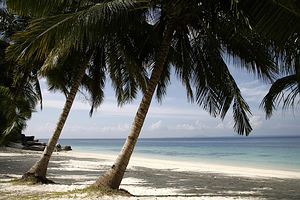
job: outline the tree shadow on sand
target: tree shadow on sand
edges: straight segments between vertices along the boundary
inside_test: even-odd
[[[140,194],[132,194],[137,197],[170,197],[171,199],[177,197],[224,197],[249,198],[280,199],[298,200],[300,196],[300,179],[258,178],[251,178],[226,175],[208,172],[197,172],[177,171],[173,169],[154,169],[142,167],[133,167],[128,168],[126,173],[124,179],[133,178],[136,182],[129,181],[128,183],[122,182],[121,187],[132,193],[129,188],[140,187],[144,188]],[[92,183],[112,165],[105,158],[79,158],[70,156],[66,156],[62,153],[54,153],[50,161],[47,177],[57,184],[66,185],[84,185],[88,186]],[[12,154],[4,156],[0,154],[0,181],[15,176],[21,177],[36,161],[40,155],[36,153],[32,153]],[[174,190],[176,195],[173,193],[154,193],[145,192],[147,188],[151,188],[150,192],[156,190],[169,188]]]
[[[300,180],[298,179],[259,178],[252,178],[232,176],[207,172],[188,172],[176,171],[169,169],[161,170],[139,167],[131,167],[126,174],[127,179],[130,177],[143,180],[139,184],[145,187],[160,189],[167,188],[175,188],[178,194],[174,195],[150,195],[135,195],[138,197],[149,197],[153,196],[158,197],[203,197],[207,196],[232,197],[239,197],[248,198],[252,197],[271,199],[285,199],[298,200],[300,196]],[[121,186],[126,188],[126,184]]]
[[[101,163],[105,162],[105,159],[85,158],[78,158],[70,156],[63,156],[64,152],[59,153],[54,153],[50,161],[48,168],[47,178],[52,181],[56,184],[69,185],[79,185],[93,183],[96,179],[99,176],[107,170],[108,166],[106,165],[101,165]],[[9,178],[21,178],[26,171],[40,158],[40,154],[33,152],[16,154],[11,154],[8,156],[0,156],[0,181],[5,179],[6,180]],[[80,160],[81,165],[75,165],[73,164]],[[88,164],[93,162],[93,165]]]

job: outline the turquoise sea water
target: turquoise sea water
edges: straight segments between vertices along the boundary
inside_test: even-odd
[[[300,136],[292,136],[290,137],[241,137],[195,138],[168,138],[146,139],[139,139],[135,148],[133,156],[141,156],[162,159],[178,160],[194,162],[200,162],[220,164],[225,164],[239,166],[260,167],[264,168],[285,170],[300,171]],[[126,139],[60,139],[59,142],[62,145],[70,145],[75,152],[108,153],[117,155],[121,149]]]

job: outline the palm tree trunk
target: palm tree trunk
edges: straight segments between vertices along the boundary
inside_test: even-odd
[[[43,153],[38,161],[24,174],[22,178],[24,179],[31,178],[35,179],[35,181],[45,183],[49,183],[53,182],[49,180],[46,177],[47,169],[50,158],[54,150],[65,123],[69,113],[79,87],[90,59],[94,51],[90,50],[87,55],[83,62],[81,67],[75,79],[75,81],[69,93],[64,106],[61,114],[55,128],[54,132],[49,140],[47,145]]]
[[[167,25],[167,29],[165,35],[161,43],[160,51],[150,78],[147,89],[143,97],[135,117],[128,136],[126,141],[123,147],[114,164],[104,175],[100,176],[97,180],[93,185],[97,187],[106,187],[114,189],[118,189],[120,185],[129,162],[131,156],[138,138],[144,122],[151,103],[152,98],[164,67],[166,59],[168,55],[174,30],[175,23],[171,19]]]

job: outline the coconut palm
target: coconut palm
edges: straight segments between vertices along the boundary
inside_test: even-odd
[[[115,21],[111,16],[122,4],[121,11],[130,6],[133,2],[124,3],[116,1],[102,3],[94,4],[90,3],[88,7],[84,7],[86,10],[79,8],[75,12],[51,16],[35,20],[33,24],[27,28],[27,32],[21,32],[15,35],[14,44],[8,49],[9,59],[15,58],[22,63],[26,63],[31,62],[30,57],[33,56],[35,61],[45,59],[42,71],[46,71],[45,74],[53,88],[61,89],[68,97],[56,128],[44,152],[39,160],[34,165],[31,169],[27,171],[23,178],[34,177],[37,181],[46,182],[50,182],[46,177],[46,173],[49,160],[71,107],[74,98],[82,79],[82,84],[91,92],[92,106],[91,112],[101,103],[103,96],[102,88],[105,78],[104,74],[106,63],[110,66],[109,71],[118,95],[118,99],[121,104],[132,100],[136,95],[138,87],[145,88],[146,80],[146,71],[141,68],[142,64],[136,64],[137,60],[133,54],[137,53],[135,45],[131,45],[135,42],[122,33],[122,26],[117,27],[118,31],[114,32],[109,31],[109,35],[101,30],[96,29],[92,41],[88,40],[90,33],[91,26],[100,23],[99,25],[107,26]],[[56,66],[60,62],[66,64],[75,57],[78,58],[86,57],[76,78],[72,77],[76,67],[68,65],[60,69]],[[91,54],[86,53],[86,50],[80,49],[82,45],[95,46],[94,43],[98,43],[102,41],[101,45],[96,46]],[[55,74],[59,70],[67,71],[61,78]],[[87,65],[90,76],[83,76]],[[64,82],[64,76],[70,74],[71,79]],[[122,44],[117,43],[126,36],[128,41],[124,40]],[[78,32],[73,30],[81,23],[82,30],[77,27]],[[124,86],[117,83],[120,78]],[[89,58],[92,58],[91,65],[88,65]],[[99,18],[100,22],[94,21],[94,18]],[[91,10],[95,16],[90,17]],[[69,93],[68,87],[72,87]],[[131,47],[134,51],[129,51]],[[123,58],[118,57],[123,54]],[[65,34],[60,33],[64,30]],[[70,52],[69,48],[73,48]],[[116,46],[120,47],[117,50]]]
[[[34,111],[39,99],[39,97],[36,93],[31,82],[26,84],[21,92],[21,97],[16,100],[15,97],[16,86],[15,86],[13,77],[15,70],[12,70],[8,67],[9,63],[3,58],[4,63],[0,63],[1,70],[0,75],[0,122],[1,120],[0,129],[0,144],[6,145],[8,141],[13,141],[20,140],[22,137],[21,133],[26,127],[26,121],[30,119],[32,114]]]
[[[0,117],[1,121],[0,130],[0,145],[7,145],[7,142],[19,140],[22,138],[21,133],[26,127],[26,121],[30,119],[37,103],[37,99],[32,90],[28,90],[30,86],[26,85],[24,90],[22,93],[22,98],[19,98],[16,102],[14,99],[14,95],[9,87],[1,86],[0,87]]]
[[[28,21],[27,19],[8,13],[6,9],[1,7],[0,10],[0,19],[1,23],[0,28],[0,63],[1,69],[0,76],[1,96],[0,101],[1,107],[0,116],[1,120],[0,135],[1,141],[5,143],[12,140],[18,140],[22,139],[21,131],[25,129],[27,120],[30,119],[38,100],[42,101],[39,84],[37,77],[37,73],[33,71],[27,74],[26,81],[24,82],[19,80],[26,80],[18,77],[25,77],[22,68],[15,62],[9,62],[5,57],[5,50],[9,45],[13,33],[17,31],[24,30]]]
[[[268,93],[264,98],[261,104],[261,106],[266,113],[266,118],[270,118],[276,108],[282,105],[283,110],[287,110],[290,108],[294,108],[299,105],[300,71],[300,61],[299,63],[300,56],[299,52],[300,46],[300,40],[299,36],[300,32],[300,5],[299,1],[294,1],[290,0],[284,1],[280,0],[275,3],[271,1],[265,1],[243,2],[245,6],[251,15],[255,22],[253,27],[258,31],[265,35],[266,38],[270,38],[273,42],[275,47],[273,52],[278,60],[281,60],[280,70],[283,76],[275,81],[270,88]]]
[[[300,103],[299,96],[300,98],[300,56],[299,52],[300,46],[300,40],[299,33],[300,35],[300,30],[296,31],[289,36],[287,41],[283,47],[279,48],[277,53],[278,57],[282,59],[282,63],[281,70],[284,76],[276,80],[271,86],[266,96],[264,97],[260,106],[263,108],[266,114],[266,118],[269,119],[277,108],[282,106],[282,109],[286,111],[290,109],[295,110]],[[300,17],[297,18],[300,24]],[[277,40],[274,41],[277,42]]]
[[[255,73],[258,77],[268,80],[272,79],[276,70],[269,50],[269,44],[259,35],[249,29],[250,25],[245,18],[237,17],[238,15],[231,7],[230,2],[216,1],[179,1],[155,1],[148,1],[149,12],[145,14],[158,15],[153,21],[154,25],[154,29],[151,35],[161,35],[159,52],[154,63],[151,76],[126,141],[119,155],[112,167],[92,185],[102,187],[118,188],[120,184],[143,125],[153,96],[156,89],[159,94],[164,94],[164,88],[167,84],[170,67],[174,66],[177,74],[179,78],[187,88],[187,93],[188,97],[191,101],[195,101],[213,116],[219,116],[223,119],[233,101],[233,116],[235,123],[234,128],[238,134],[248,134],[252,131],[247,114],[251,114],[249,107],[242,97],[239,89],[228,69],[223,57],[225,53],[235,58],[240,60],[240,67],[244,68],[251,72]],[[193,91],[192,86],[194,86],[195,94]],[[237,4],[233,0],[232,4]]]
[[[22,138],[21,133],[26,127],[26,121],[30,119],[32,114],[34,111],[39,99],[39,97],[35,91],[31,82],[26,83],[21,92],[22,96],[15,100],[15,93],[16,87],[14,86],[13,77],[12,71],[0,64],[2,71],[1,69],[0,75],[1,79],[0,84],[0,97],[1,95],[0,102],[1,105],[0,112],[1,123],[0,128],[0,140],[1,138],[0,144],[6,144],[6,142],[19,140]]]
[[[77,92],[80,85],[86,69],[93,54],[94,50],[89,48],[86,52],[85,49],[82,53],[81,51],[82,59],[80,59],[80,66],[78,71],[76,77],[73,82],[70,91],[67,96],[66,101],[53,133],[45,149],[39,160],[24,174],[23,177],[25,179],[29,177],[32,178],[30,179],[35,178],[37,182],[41,182],[45,183],[50,182],[46,177],[46,174],[49,161],[52,154],[54,150],[67,118],[70,111]]]
[[[241,66],[255,73],[261,78],[272,79],[272,72],[276,71],[273,67],[272,60],[265,43],[260,36],[249,31],[249,23],[243,18],[238,17],[239,13],[234,13],[229,2],[212,1],[208,2],[196,1],[163,1],[144,1],[145,5],[139,8],[149,7],[145,11],[145,16],[141,19],[147,19],[153,31],[147,30],[144,44],[154,44],[149,50],[159,50],[156,56],[156,61],[152,63],[152,74],[128,138],[116,162],[110,170],[96,181],[95,185],[118,188],[121,181],[149,108],[156,87],[159,99],[164,93],[169,79],[169,70],[172,63],[175,67],[176,72],[187,88],[189,100],[194,100],[206,110],[214,116],[220,115],[223,119],[233,101],[233,106],[235,123],[235,130],[240,134],[250,134],[251,128],[247,115],[250,111],[231,75],[223,59],[224,51],[242,60]],[[50,57],[58,52],[66,52],[70,46],[80,47],[86,41],[93,43],[99,39],[92,34],[87,34],[87,31],[102,34],[107,31],[114,32],[116,24],[122,29],[125,20],[129,15],[114,21],[109,17],[110,23],[104,25],[96,13],[103,12],[101,4],[90,4],[87,8],[74,13],[49,17],[45,27],[39,31],[34,28],[44,26],[44,20],[36,20],[34,25],[30,27],[27,37],[16,35],[21,40],[16,40],[14,47],[10,49],[11,58],[24,59],[33,57],[39,59],[45,52],[49,52]],[[129,1],[127,6],[115,15],[109,14],[113,18],[122,15],[124,10],[136,6],[133,1]],[[38,10],[38,6],[33,8],[23,6],[31,11]],[[149,21],[156,13],[158,17],[149,22]],[[82,36],[86,35],[92,36],[87,40]],[[55,36],[57,43],[50,43]],[[85,23],[70,23],[77,20]],[[138,9],[129,13],[140,13]],[[27,40],[29,35],[35,40]],[[191,86],[195,86],[195,95],[193,91]],[[69,34],[75,37],[64,37]]]
[[[37,182],[50,183],[52,182],[46,178],[47,169],[50,158],[53,152],[69,113],[76,94],[80,85],[89,93],[91,97],[87,99],[91,102],[91,108],[90,115],[92,115],[94,109],[96,109],[102,102],[104,96],[103,91],[105,80],[106,62],[103,53],[103,47],[98,45],[91,53],[79,51],[71,51],[67,57],[59,58],[57,63],[55,64],[55,68],[51,68],[43,74],[47,80],[51,90],[61,90],[66,96],[66,102],[56,126],[54,132],[49,140],[46,148],[40,158],[23,176],[24,179],[31,178],[29,179],[35,178]],[[77,63],[82,63],[80,66],[76,67]]]
[[[36,0],[28,1],[25,5],[23,1],[15,0],[7,0],[8,10],[12,10],[20,14],[26,14],[44,18],[36,18],[27,29],[27,33],[21,32],[15,34],[14,44],[8,48],[8,59],[13,60],[17,60],[26,64],[30,63],[32,59],[36,61],[40,60],[44,61],[48,57],[43,68],[47,68],[56,59],[56,55],[62,55],[67,54],[70,48],[78,49],[84,45],[93,45],[103,39],[102,35],[110,35],[110,41],[117,41],[113,43],[111,42],[109,51],[119,52],[115,55],[128,57],[127,58],[127,62],[115,56],[109,56],[110,65],[118,65],[127,68],[137,60],[134,56],[140,57],[139,60],[148,55],[142,55],[136,47],[128,55],[123,53],[128,49],[116,49],[117,46],[121,46],[117,42],[121,40],[121,37],[127,37],[127,41],[123,45],[133,45],[134,40],[128,39],[131,35],[126,35],[132,27],[128,27],[128,21],[134,19],[140,23],[135,33],[140,32],[139,40],[143,39],[145,23],[143,25],[144,20],[140,18],[139,12],[134,12],[129,16],[128,10],[132,10],[139,4],[132,0],[119,0],[103,1],[99,0],[71,1],[46,1],[42,3]],[[120,84],[114,84],[119,96],[120,103],[123,97],[126,101],[125,95],[120,93],[127,91],[117,91],[125,89],[118,86]],[[144,77],[139,80],[140,85],[144,85],[143,81]],[[142,63],[138,64],[134,63],[135,67],[138,66],[140,70]],[[136,94],[136,89],[128,91]],[[112,75],[111,79],[116,79]],[[128,60],[131,56],[131,61]],[[115,35],[117,32],[118,36]]]

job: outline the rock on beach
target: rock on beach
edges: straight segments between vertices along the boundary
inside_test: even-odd
[[[24,139],[23,140],[19,140],[14,142],[9,142],[7,146],[12,148],[28,150],[37,151],[44,151],[47,145],[47,143],[41,142],[38,141],[40,140],[35,140],[35,137],[33,136],[26,136],[22,138]],[[56,146],[55,151],[59,152],[60,151],[70,151],[72,150],[71,146],[62,146],[58,143]]]

